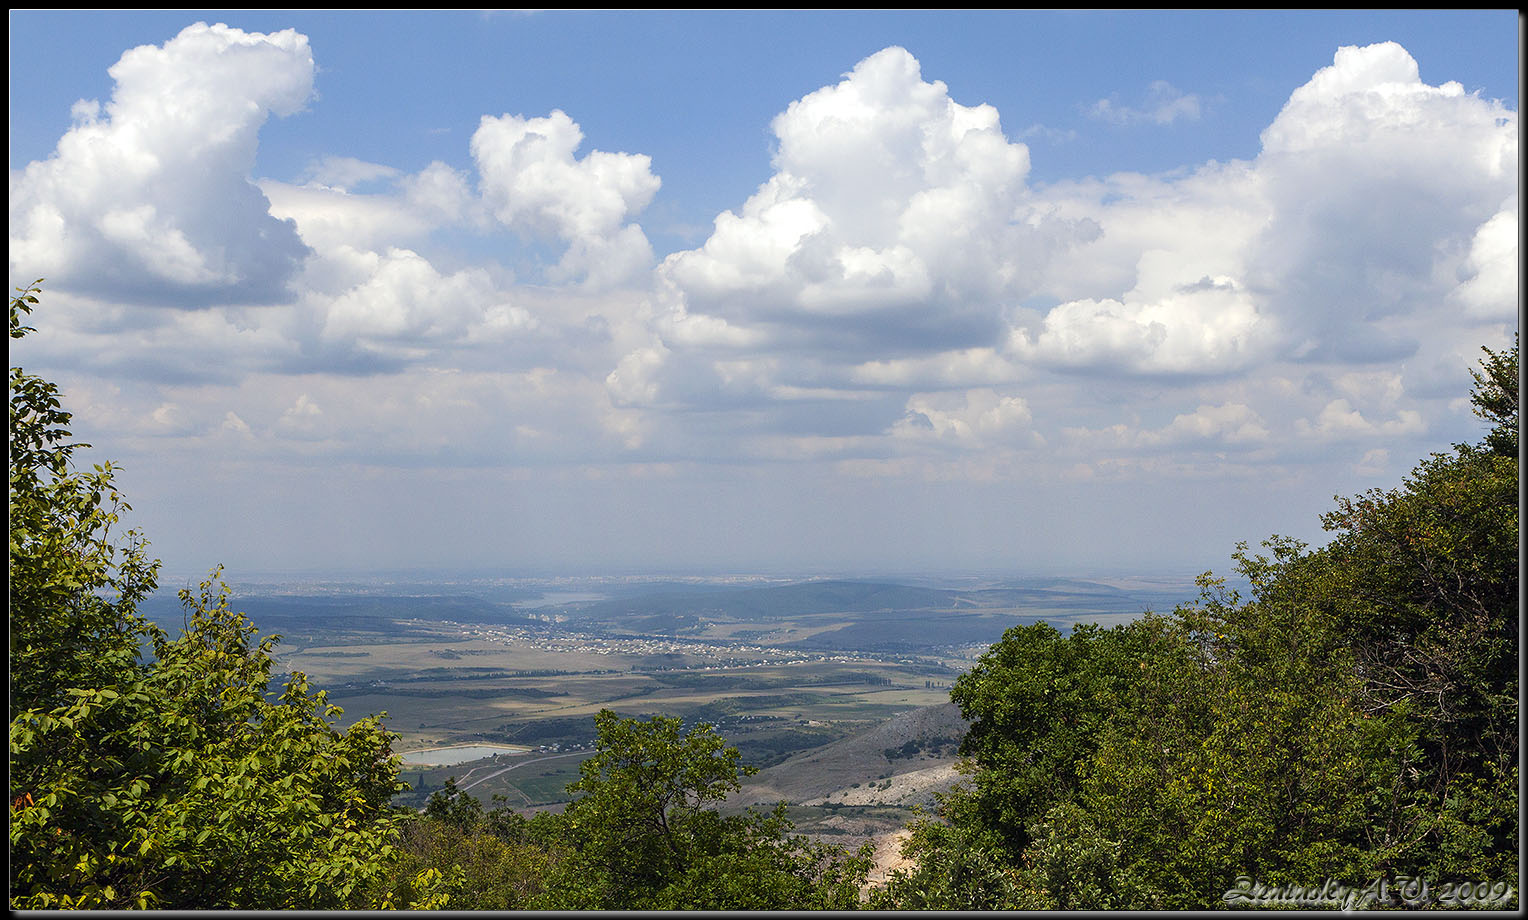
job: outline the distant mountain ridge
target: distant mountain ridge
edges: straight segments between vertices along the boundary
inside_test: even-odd
[[[597,602],[579,610],[578,614],[589,619],[606,620],[635,615],[673,614],[688,615],[723,615],[740,619],[766,619],[835,612],[864,613],[885,610],[913,610],[944,609],[954,606],[961,592],[888,583],[844,580],[823,580],[776,586],[723,588],[702,592],[666,592],[638,595]]]
[[[608,599],[580,607],[578,616],[601,620],[633,615],[670,614],[699,615],[724,615],[740,619],[781,618],[810,614],[996,608],[1043,603],[1047,606],[1083,606],[1104,598],[1119,600],[1156,598],[1157,592],[1130,591],[1098,582],[1059,577],[1034,579],[1012,586],[965,589],[923,587],[884,581],[829,579],[761,587],[737,587],[695,591],[665,591]],[[1172,596],[1187,599],[1176,592]]]
[[[408,631],[408,619],[545,628],[553,616],[567,628],[614,638],[660,635],[682,637],[702,634],[712,622],[748,625],[760,636],[787,621],[816,618],[812,629],[770,635],[769,644],[810,650],[857,649],[905,652],[938,645],[990,644],[1011,626],[1047,620],[1061,628],[1092,619],[1103,622],[1136,617],[1147,609],[1166,610],[1189,597],[1189,591],[1155,587],[1127,589],[1079,578],[1045,576],[960,587],[906,584],[884,579],[822,578],[783,584],[622,584],[598,599],[581,598],[527,608],[500,597],[537,596],[540,592],[523,586],[508,592],[493,587],[487,596],[452,585],[440,585],[438,594],[424,590],[427,584],[356,591],[241,593],[232,598],[234,607],[248,614],[263,631],[298,634],[316,625],[363,633]],[[174,596],[165,591],[146,600],[141,609],[151,619],[174,632],[184,615]]]
[[[468,595],[381,595],[366,594],[276,595],[245,595],[232,597],[231,607],[244,613],[264,631],[276,631],[296,625],[311,625],[317,618],[327,625],[368,629],[400,619],[423,619],[478,623],[529,624],[536,621],[510,606]],[[150,596],[140,606],[140,612],[163,627],[180,627],[183,616],[182,604],[172,594]]]
[[[1010,626],[1052,619],[1065,629],[1068,622],[1098,616],[1109,618],[1137,616],[1149,609],[1167,609],[1186,598],[1184,592],[1126,590],[1106,584],[1070,578],[1048,577],[992,587],[950,588],[907,585],[881,580],[822,579],[784,585],[731,587],[712,590],[634,594],[566,607],[561,610],[572,622],[614,634],[647,632],[682,636],[700,629],[706,619],[762,624],[805,617],[843,617],[844,622],[800,638],[771,637],[771,644],[815,649],[848,648],[909,651],[934,645],[991,644]]]

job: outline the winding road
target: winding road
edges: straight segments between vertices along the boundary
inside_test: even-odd
[[[464,792],[480,784],[501,774],[520,767],[555,759],[573,756],[591,756],[593,751],[573,751],[539,757],[514,763],[487,774],[469,783],[465,782],[457,787],[459,792]],[[470,769],[464,778],[464,780],[482,767]],[[428,806],[419,809],[422,814]]]
[[[462,793],[481,783],[488,781],[501,773],[506,773],[518,767],[528,767],[532,764],[538,764],[542,761],[558,760],[559,756],[587,756],[594,752],[590,750],[572,750],[566,753],[550,753],[546,756],[539,756],[533,760],[524,760],[517,764],[511,764],[503,769],[494,771],[463,786],[458,786]]]

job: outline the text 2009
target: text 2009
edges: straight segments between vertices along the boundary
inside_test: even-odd
[[[1516,890],[1506,882],[1440,882],[1430,893],[1428,884],[1425,880],[1411,879],[1401,889],[1402,898],[1407,901],[1430,900],[1442,905],[1461,906],[1486,905],[1502,905],[1511,900]],[[1414,896],[1407,888],[1420,883],[1419,896]]]

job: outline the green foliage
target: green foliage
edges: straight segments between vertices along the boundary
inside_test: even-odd
[[[103,685],[135,659],[146,623],[134,614],[137,602],[156,588],[157,563],[148,559],[142,536],[131,530],[117,537],[121,513],[130,509],[113,485],[115,470],[109,462],[84,472],[73,468],[74,451],[89,445],[69,442],[71,415],[62,408],[56,385],[13,366],[10,371],[9,514],[10,554],[9,593],[11,677],[11,714],[30,708],[50,709],[68,702],[68,688]],[[34,330],[20,321],[38,303],[36,283],[10,300],[10,335],[15,340]]]
[[[448,778],[443,789],[432,794],[422,815],[412,815],[402,823],[398,847],[401,856],[382,881],[384,905],[431,903],[435,907],[470,910],[521,910],[545,888],[543,881],[560,857],[555,831],[546,828],[557,823],[557,816],[547,814],[530,821],[507,807],[502,796],[495,796],[495,807],[485,812],[479,800],[457,787],[454,778]]]
[[[1486,437],[1483,445],[1493,453],[1505,457],[1516,458],[1518,454],[1519,414],[1519,373],[1520,345],[1519,336],[1515,332],[1513,349],[1497,352],[1482,347],[1488,358],[1482,361],[1481,371],[1471,371],[1476,387],[1471,400],[1476,415],[1494,424]]]
[[[445,872],[433,866],[418,871],[397,893],[389,892],[380,900],[379,908],[385,910],[403,909],[412,910],[438,910],[455,908],[461,900],[460,896],[467,884],[465,874],[459,866]]]
[[[1112,724],[1093,761],[1089,784],[1078,800],[1108,838],[1122,842],[1121,865],[1141,887],[1142,903],[1174,909],[1210,906],[1242,874],[1273,882],[1307,883],[1329,877],[1371,877],[1377,866],[1370,834],[1383,809],[1399,806],[1390,798],[1409,748],[1390,721],[1369,719],[1356,706],[1358,684],[1348,652],[1331,634],[1330,625],[1310,599],[1313,586],[1298,563],[1304,548],[1294,543],[1273,540],[1274,561],[1238,552],[1239,570],[1253,585],[1253,599],[1245,603],[1208,578],[1199,604],[1178,609],[1170,633],[1174,648],[1191,650],[1198,666],[1165,670],[1149,665],[1141,670],[1140,696],[1161,699],[1164,681],[1200,701],[1189,719],[1163,720],[1151,704]]]
[[[972,780],[944,799],[939,818],[919,821],[906,848],[915,868],[896,874],[875,897],[876,906],[917,908],[1186,909],[1215,907],[1241,875],[1269,885],[1318,885],[1329,878],[1360,886],[1402,876],[1518,884],[1518,355],[1488,351],[1472,402],[1493,428],[1481,442],[1424,460],[1398,488],[1339,500],[1322,522],[1336,536],[1318,551],[1279,537],[1264,543],[1268,556],[1236,550],[1237,569],[1252,587],[1246,600],[1206,574],[1198,602],[1105,631],[1086,627],[1064,637],[1045,625],[1011,629],[955,686],[951,696],[973,724],[962,751],[971,758]]]
[[[1014,627],[955,684],[951,697],[973,723],[960,750],[985,768],[975,774],[972,805],[978,821],[997,834],[1005,849],[1022,852],[1033,838],[1032,822],[1055,803],[1075,798],[1104,731],[1124,711],[1150,712],[1145,740],[1151,740],[1197,718],[1202,699],[1181,681],[1195,668],[1189,650],[1172,641],[1169,625],[1149,616],[1124,628],[1109,630],[1083,624],[1064,637],[1048,624]]]
[[[453,817],[413,816],[403,821],[398,846],[401,856],[382,881],[384,892],[379,899],[384,906],[428,903],[431,907],[468,910],[521,910],[544,889],[543,881],[558,860],[556,846],[547,846],[528,831],[530,822],[506,809],[494,809],[485,817],[480,806],[458,810]],[[453,819],[471,814],[478,819],[465,825]],[[459,792],[456,797],[477,802],[470,795]]]
[[[442,789],[430,795],[424,813],[428,817],[464,830],[471,829],[483,820],[482,804],[474,797],[458,789],[454,777],[448,777]]]
[[[528,820],[498,802],[489,812],[452,782],[432,796],[423,814],[406,822],[399,846],[403,855],[382,885],[379,900],[388,904],[417,903],[428,894],[418,884],[428,869],[437,869],[435,901],[461,909],[845,909],[855,907],[870,864],[868,849],[854,856],[794,834],[783,803],[770,814],[721,815],[713,806],[740,787],[739,778],[751,772],[708,724],[683,733],[680,719],[623,719],[608,710],[597,715],[598,747],[568,791],[578,797],[560,814],[543,812]]]
[[[396,819],[388,803],[399,787],[389,736],[375,719],[361,720],[341,734],[330,723],[341,714],[298,675],[289,680],[278,702],[267,699],[273,638],[254,643],[255,628],[227,606],[227,590],[208,581],[197,598],[182,592],[191,614],[186,632],[174,642],[155,634],[155,661],[130,670],[106,687],[70,688],[71,703],[49,711],[25,710],[10,723],[12,794],[26,802],[12,813],[13,902],[25,907],[119,907],[332,908],[357,906],[364,887],[392,854]]]
[[[580,779],[568,787],[576,797],[560,820],[569,855],[548,883],[548,893],[541,905],[578,908],[803,909],[854,906],[869,865],[867,854],[845,858],[842,853],[792,834],[782,806],[768,816],[752,810],[743,815],[723,816],[710,807],[740,788],[739,777],[754,773],[707,723],[683,734],[676,718],[622,719],[607,709],[596,716],[597,752],[582,765]]]
[[[696,831],[698,817],[708,804],[718,803],[740,787],[739,776],[752,772],[707,724],[682,737],[680,719],[657,717],[649,721],[625,720],[606,709],[596,717],[597,753],[581,765],[581,778],[567,787],[578,798],[564,811],[574,847],[587,863],[600,901],[656,891],[687,870],[699,841]]]
[[[1356,702],[1369,717],[1398,722],[1416,740],[1405,786],[1419,816],[1387,827],[1383,843],[1397,852],[1386,863],[1404,871],[1420,867],[1490,878],[1516,877],[1518,827],[1517,773],[1519,762],[1519,488],[1517,452],[1517,349],[1508,355],[1490,353],[1474,399],[1484,418],[1498,422],[1481,445],[1458,445],[1452,454],[1435,455],[1420,464],[1398,490],[1372,492],[1344,501],[1322,521],[1337,536],[1306,563],[1323,574],[1328,588],[1311,601],[1329,613],[1335,635],[1352,654],[1360,681]]]
[[[939,817],[925,816],[909,824],[910,836],[903,845],[902,854],[915,860],[910,868],[895,871],[885,884],[872,889],[867,907],[878,910],[1032,910],[1054,907],[1011,855],[998,836],[975,815],[976,801],[969,787],[958,786],[942,800]]]
[[[136,614],[136,605],[155,585],[157,567],[137,533],[113,536],[124,504],[114,487],[109,463],[84,474],[74,468],[66,413],[52,384],[11,368],[10,543],[11,706],[10,751],[11,907],[333,908],[364,905],[363,893],[393,855],[397,816],[387,804],[399,786],[389,736],[376,719],[361,720],[342,733],[332,726],[341,713],[295,674],[274,702],[268,695],[275,637],[256,641],[256,628],[231,608],[217,572],[196,593],[180,592],[189,616],[184,634],[174,640]],[[11,301],[11,335],[17,339],[31,330],[19,321],[37,303],[35,285]],[[439,903],[437,878],[421,879],[422,897],[408,903]]]

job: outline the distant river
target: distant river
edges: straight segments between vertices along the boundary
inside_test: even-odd
[[[455,745],[451,746],[403,752],[401,756],[403,763],[414,766],[451,766],[487,758],[499,753],[527,753],[530,748],[507,745]]]

